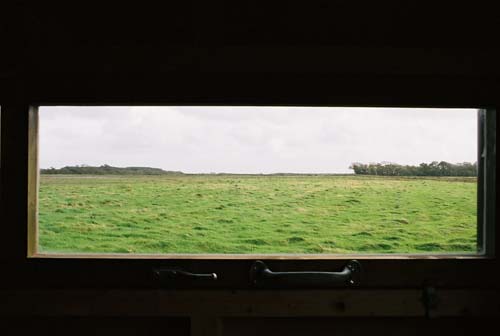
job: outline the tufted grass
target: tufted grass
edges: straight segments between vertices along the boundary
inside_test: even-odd
[[[239,253],[305,253],[309,254],[346,253],[474,253],[476,249],[476,180],[465,178],[403,178],[323,175],[310,176],[302,175],[281,176],[237,175],[121,176],[41,175],[39,198],[39,251],[46,253]]]

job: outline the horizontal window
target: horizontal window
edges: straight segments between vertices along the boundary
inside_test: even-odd
[[[474,255],[482,252],[483,226],[481,219],[484,199],[478,198],[480,162],[478,153],[478,109],[464,109],[301,107],[277,107],[159,106],[155,107],[67,106],[43,106],[37,111],[38,133],[32,149],[38,151],[39,174],[34,184],[39,190],[31,193],[30,255],[102,254],[199,256],[208,255],[277,255],[293,257],[298,254],[324,257],[349,254],[449,254]],[[35,124],[30,132],[37,133]]]

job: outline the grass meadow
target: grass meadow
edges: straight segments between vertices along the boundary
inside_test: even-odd
[[[270,253],[302,253],[311,254],[334,253],[472,253],[476,252],[476,180],[472,178],[402,178],[369,176],[295,175],[287,176],[265,175],[181,175],[135,176],[41,175],[39,198],[39,251],[45,253],[56,252],[79,253]]]

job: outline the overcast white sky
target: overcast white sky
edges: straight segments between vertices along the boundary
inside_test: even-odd
[[[388,161],[403,164],[416,164],[433,161],[464,162],[475,162],[477,154],[477,109],[436,109],[293,107],[57,107],[40,107],[40,168],[76,165],[148,166],[190,173],[228,172],[235,173],[267,173],[286,172],[309,173],[350,173],[349,166],[352,162],[375,162]]]

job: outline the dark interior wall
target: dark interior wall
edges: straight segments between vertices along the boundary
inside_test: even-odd
[[[467,320],[446,319],[428,320],[413,318],[319,318],[305,317],[292,319],[284,318],[227,318],[223,320],[224,326],[221,330],[221,335],[241,336],[254,335],[270,336],[278,334],[294,335],[304,335],[308,334],[320,336],[327,335],[343,335],[352,336],[364,334],[379,335],[427,335],[431,336],[450,335],[471,335],[491,332],[495,326],[495,322],[491,320],[481,320],[477,319]],[[47,318],[15,318],[4,320],[0,330],[5,335],[46,334],[57,336],[62,336],[70,333],[77,336],[85,336],[89,335],[102,336],[118,335],[123,336],[152,336],[156,335],[181,336],[189,335],[189,321],[185,318],[162,318],[140,317],[117,318],[109,317],[91,318],[57,317]]]
[[[90,335],[101,336],[119,335],[122,336],[137,336],[139,335],[150,336],[162,334],[172,336],[185,336],[189,335],[189,318],[129,317],[125,318],[109,317],[100,317],[96,318],[80,317],[56,317],[24,317],[0,318],[1,325],[0,328],[1,335],[25,335],[32,334],[60,336],[71,334],[77,336],[86,336]]]
[[[499,71],[498,60],[498,13],[487,5],[456,2],[388,1],[267,1],[206,1],[192,0],[165,4],[160,7],[136,3],[79,1],[15,2],[5,12],[3,47],[0,76],[6,100],[13,98],[13,92],[33,101],[95,100],[106,101],[124,100],[139,102],[164,100],[187,103],[314,104],[320,102],[343,104],[422,104],[423,96],[428,104],[493,104]]]
[[[192,0],[179,2],[167,2],[160,7],[138,2],[129,5],[122,2],[64,1],[13,2],[2,8],[0,67],[0,103],[17,105],[25,103],[136,104],[170,103],[174,104],[367,105],[482,106],[497,107],[499,102],[499,15],[495,8],[478,2],[368,1],[210,1]],[[107,335],[152,334],[164,329],[178,335],[189,329],[185,319],[144,318],[79,318],[64,316],[46,318],[21,316],[7,319],[4,325],[9,330],[32,331],[33,325],[62,332],[78,329],[82,334],[96,329],[105,330]],[[458,317],[435,323],[411,319],[360,319],[355,322],[376,334],[408,332],[436,330],[467,334],[477,321],[462,322]],[[7,194],[2,189],[2,227],[5,237],[25,236],[14,224],[25,223],[24,185],[20,185],[17,191]],[[348,323],[322,319],[315,321],[304,319],[289,325],[298,333],[302,330],[327,330],[344,334],[352,333]],[[250,322],[246,320],[227,320],[226,331],[233,334],[239,328],[253,335],[266,325],[279,332],[284,332],[284,321],[261,319]],[[4,125],[27,116],[20,112],[2,116],[2,144],[17,142],[23,149],[27,140]],[[2,164],[2,170],[14,181],[27,173],[15,163],[23,160],[24,152],[15,152],[11,146],[2,156],[16,159]],[[0,265],[12,271],[24,256],[12,252],[16,247],[8,239],[1,239]],[[17,284],[3,280],[1,289],[7,292]]]

